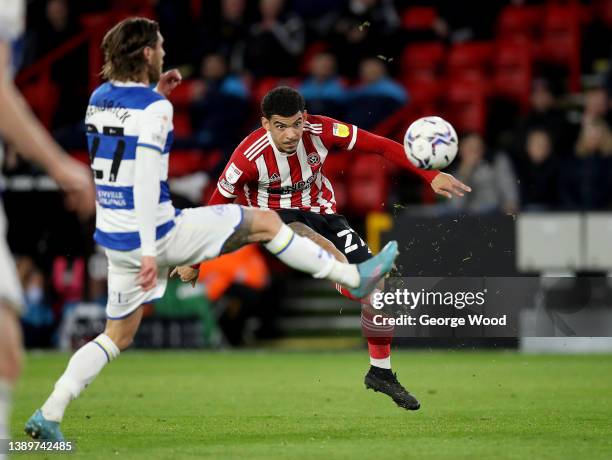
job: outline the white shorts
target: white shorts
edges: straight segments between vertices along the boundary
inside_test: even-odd
[[[7,232],[6,217],[0,200],[0,301],[9,305],[20,315],[23,307],[23,298],[21,285],[17,274],[15,264],[13,258],[6,242],[6,230]]]
[[[175,219],[175,227],[165,236],[157,241],[158,278],[156,287],[149,291],[144,292],[137,282],[137,276],[140,270],[141,249],[130,251],[106,250],[109,263],[108,280],[108,300],[106,312],[108,319],[121,319],[130,315],[141,305],[161,298],[165,292],[170,267],[178,265],[190,265],[219,256],[225,242],[241,224],[243,219],[243,208],[236,204],[221,205],[186,209]]]

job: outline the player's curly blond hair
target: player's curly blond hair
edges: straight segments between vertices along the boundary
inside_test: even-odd
[[[107,32],[103,39],[101,47],[104,54],[104,63],[101,74],[103,78],[110,80],[125,81],[132,80],[141,75],[147,64],[143,51],[145,47],[153,48],[157,45],[159,27],[158,22],[145,18],[137,17],[126,19],[120,22]]]

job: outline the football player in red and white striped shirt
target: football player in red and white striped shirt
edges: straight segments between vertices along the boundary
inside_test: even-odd
[[[245,138],[235,150],[220,178],[209,204],[231,203],[240,196],[252,207],[276,210],[283,221],[301,235],[309,237],[341,260],[358,263],[373,257],[367,245],[349,225],[344,216],[337,214],[333,186],[325,175],[324,164],[327,157],[339,151],[350,151],[378,154],[417,175],[430,184],[435,192],[449,198],[453,195],[461,196],[471,189],[447,173],[417,169],[407,158],[401,144],[325,116],[307,114],[303,97],[294,88],[278,87],[268,93],[262,101],[262,126]],[[407,409],[419,409],[419,402],[400,385],[390,367],[390,347],[394,327],[376,326],[372,320],[373,310],[366,305],[362,311],[362,329],[368,340],[371,367],[365,379],[366,386],[388,394],[398,405]]]

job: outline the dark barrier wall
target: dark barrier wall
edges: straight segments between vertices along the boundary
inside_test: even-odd
[[[398,269],[402,276],[518,276],[515,259],[515,220],[513,216],[500,215],[480,216],[420,217],[404,212],[395,216],[393,229],[383,234],[384,241],[396,239],[400,246]]]

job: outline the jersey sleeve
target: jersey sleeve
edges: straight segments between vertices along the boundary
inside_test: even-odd
[[[354,125],[342,122],[328,117],[320,116],[314,116],[309,121],[312,129],[321,131],[320,135],[325,145],[329,149],[344,150],[353,150],[363,153],[368,153],[380,155],[402,168],[420,177],[424,180],[429,183],[440,173],[436,170],[430,171],[417,168],[407,159],[402,145],[394,141],[358,128]]]
[[[0,9],[0,41],[11,41],[16,39],[23,34],[25,26],[25,9],[24,0],[3,0]]]
[[[152,103],[143,110],[141,116],[137,146],[146,148],[163,153],[167,142],[168,134],[172,129],[173,108],[171,103],[165,99],[163,99]]]
[[[315,132],[320,128],[321,130],[321,137],[326,147],[335,150],[352,150],[357,141],[358,133],[358,129],[355,125],[339,121],[329,117],[321,116],[317,116],[308,121]]]
[[[252,180],[256,167],[254,163],[248,160],[243,153],[240,147],[235,150],[219,179],[217,185],[217,192],[227,199],[232,200],[237,197],[240,189],[247,183]]]

